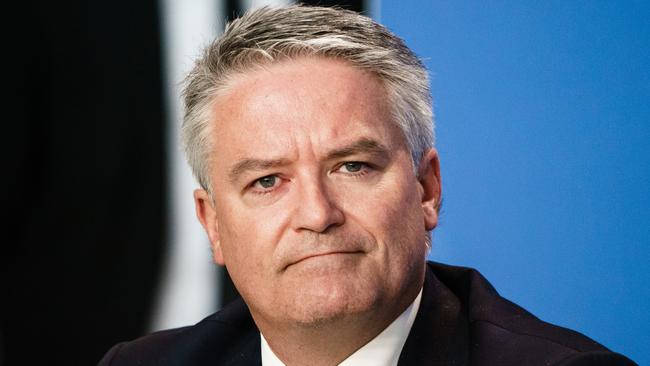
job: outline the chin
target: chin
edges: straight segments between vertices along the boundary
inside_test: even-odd
[[[316,289],[309,289],[303,292],[289,308],[291,308],[289,315],[296,323],[311,326],[319,324],[325,324],[338,321],[350,317],[357,316],[368,313],[379,307],[381,297],[376,289],[370,291],[364,286],[357,286],[361,283],[357,282],[350,286],[354,281],[350,280],[342,286],[320,286]]]
[[[353,317],[357,317],[360,315],[370,313],[372,307],[346,306],[341,306],[338,304],[331,306],[324,306],[321,304],[315,307],[297,309],[297,311],[292,314],[294,323],[306,327],[322,326],[334,323]]]

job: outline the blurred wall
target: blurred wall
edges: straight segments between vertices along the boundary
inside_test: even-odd
[[[439,228],[435,229],[431,259],[476,267],[483,272],[501,293],[545,320],[581,331],[607,346],[625,354],[641,364],[650,364],[650,311],[650,133],[650,3],[638,1],[547,1],[537,2],[409,1],[383,0],[381,21],[399,35],[424,59],[432,74],[432,88],[437,117],[438,148],[441,156],[444,204]]]

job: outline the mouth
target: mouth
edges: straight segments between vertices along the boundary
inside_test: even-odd
[[[354,255],[362,254],[364,252],[359,250],[353,251],[331,251],[319,253],[311,254],[301,257],[297,260],[293,261],[284,267],[285,270],[290,267],[298,264],[313,260],[329,258],[332,257]]]

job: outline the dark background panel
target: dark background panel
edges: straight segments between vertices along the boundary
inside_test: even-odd
[[[7,53],[9,61],[7,90],[11,90],[2,134],[6,175],[2,192],[2,222],[6,227],[2,248],[2,301],[1,324],[3,364],[95,364],[108,347],[118,341],[139,336],[146,328],[164,246],[164,125],[160,65],[160,48],[156,0],[134,2],[40,2],[14,10]]]

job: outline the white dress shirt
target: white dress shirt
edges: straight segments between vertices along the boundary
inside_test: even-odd
[[[365,366],[369,365],[378,366],[396,366],[400,355],[414,321],[420,305],[422,290],[420,292],[410,306],[386,328],[382,332],[343,361],[339,366]],[[263,335],[260,332],[261,342],[261,357],[263,366],[285,366],[285,364],[274,354]]]

